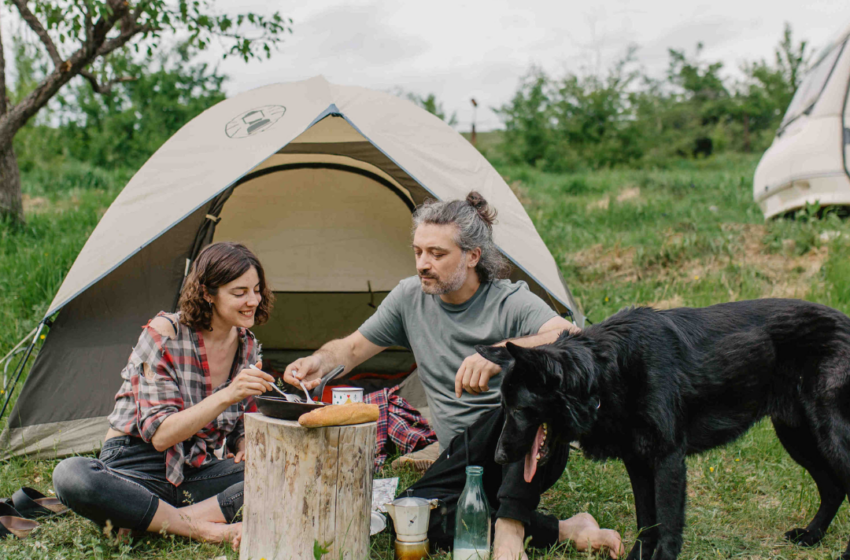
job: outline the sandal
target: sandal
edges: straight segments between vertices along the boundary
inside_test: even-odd
[[[26,538],[30,532],[39,526],[38,522],[23,518],[19,512],[6,501],[0,502],[0,539],[5,539],[8,535],[13,535],[18,538]]]
[[[70,510],[61,503],[58,498],[47,497],[36,490],[28,487],[23,487],[14,493],[11,500],[14,507],[25,519],[37,519],[66,513]]]

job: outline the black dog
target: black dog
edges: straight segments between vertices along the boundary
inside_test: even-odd
[[[795,461],[806,468],[817,484],[822,505],[807,528],[790,530],[785,537],[801,545],[815,545],[823,536],[850,488],[850,318],[825,306],[794,300],[767,299],[716,305],[701,309],[684,308],[661,311],[643,308],[624,310],[576,335],[562,335],[554,344],[528,349],[508,343],[505,348],[477,347],[479,354],[503,367],[502,401],[507,417],[496,452],[496,461],[507,464],[525,458],[526,480],[533,478],[538,463],[545,462],[551,446],[578,440],[586,454],[593,459],[620,458],[625,462],[634,493],[638,528],[643,529],[627,559],[671,560],[677,558],[682,546],[686,496],[686,457],[735,440],[763,416],[770,416],[780,441]],[[841,558],[850,560],[850,545]]]

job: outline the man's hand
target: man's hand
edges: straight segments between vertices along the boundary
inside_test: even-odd
[[[482,392],[489,390],[489,381],[491,377],[501,372],[501,367],[494,363],[486,359],[479,354],[475,353],[464,360],[456,375],[455,386],[456,397],[460,398],[463,390],[476,395]]]
[[[305,387],[310,390],[319,385],[323,373],[322,368],[322,361],[315,355],[311,355],[297,360],[288,365],[285,370],[283,378],[285,382],[299,388],[299,381],[302,381]]]

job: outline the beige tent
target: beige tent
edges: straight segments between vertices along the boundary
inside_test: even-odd
[[[399,280],[415,273],[410,241],[411,210],[428,198],[457,199],[476,189],[500,211],[494,240],[515,266],[514,279],[522,279],[555,309],[583,324],[584,318],[559,273],[558,266],[510,188],[477,150],[445,123],[411,103],[388,94],[355,87],[333,85],[320,77],[300,82],[262,87],[219,103],[183,127],[150,158],[112,204],[82,250],[52,302],[46,317],[59,312],[13,411],[2,441],[6,454],[61,455],[95,449],[106,430],[105,416],[111,411],[118,375],[143,324],[160,309],[174,309],[181,283],[195,254],[210,241],[238,240],[254,250],[264,264],[277,301],[271,321],[255,331],[270,362],[280,367],[327,341],[355,331]],[[411,356],[405,351],[383,353],[361,369],[395,373],[411,366]]]
[[[850,25],[831,41],[821,53],[795,93],[772,144],[763,156],[757,168],[754,179],[754,198],[768,218],[802,208],[807,204],[834,205],[850,205],[850,109],[848,90],[850,86]]]

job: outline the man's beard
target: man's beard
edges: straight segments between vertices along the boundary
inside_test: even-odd
[[[432,276],[424,276],[427,278],[434,278],[434,284],[428,285],[421,281],[421,287],[424,293],[431,295],[442,295],[456,291],[461,288],[467,279],[468,271],[466,266],[465,259],[461,259],[458,267],[447,280],[443,281]],[[423,275],[420,272],[420,281],[422,280]]]

